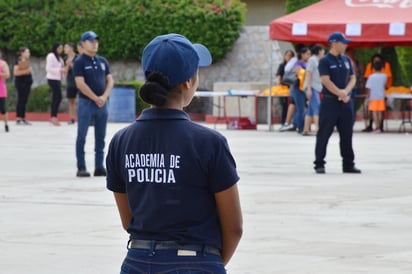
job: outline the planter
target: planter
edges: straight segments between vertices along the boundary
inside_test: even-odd
[[[26,112],[26,120],[31,121],[47,121],[49,120],[51,116],[49,112]],[[58,116],[57,116],[60,121],[69,121],[70,119],[69,114],[67,113],[58,113]],[[16,120],[16,113],[14,112],[8,112],[8,119],[11,120]]]

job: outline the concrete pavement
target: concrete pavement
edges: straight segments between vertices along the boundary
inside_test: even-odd
[[[364,122],[357,122],[354,143],[357,166],[362,169],[362,174],[342,174],[338,145],[338,135],[334,134],[330,140],[325,175],[314,174],[312,166],[315,136],[304,137],[292,132],[268,131],[266,125],[260,125],[258,130],[227,130],[221,124],[217,127],[227,138],[236,161],[241,179],[239,185],[244,218],[244,234],[236,254],[228,266],[228,273],[250,274],[355,274],[359,273],[390,274],[403,274],[412,273],[412,134],[400,133],[368,134],[360,132]],[[122,230],[112,194],[106,190],[104,178],[76,178],[74,146],[77,127],[64,124],[60,127],[54,127],[45,122],[33,122],[33,126],[17,126],[11,121],[9,134],[0,126],[0,273],[15,274],[53,274],[57,273],[100,274],[119,273],[119,268],[126,251],[127,234]],[[93,128],[90,128],[86,149],[86,158],[89,170],[93,172]],[[115,132],[127,124],[108,123],[107,143]],[[390,121],[391,128],[396,128],[400,121]]]

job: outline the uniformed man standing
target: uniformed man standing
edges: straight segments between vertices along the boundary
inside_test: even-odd
[[[361,170],[355,167],[354,158],[354,154],[352,146],[353,122],[353,112],[350,93],[356,83],[356,78],[349,58],[344,55],[347,45],[350,41],[340,32],[334,32],[329,36],[328,41],[330,48],[330,52],[320,60],[318,67],[323,86],[322,90],[323,98],[320,106],[319,119],[319,128],[316,139],[314,168],[317,174],[321,174],[325,173],[325,160],[327,145],[335,126],[339,132],[340,142],[340,150],[343,161],[343,173],[361,173]]]
[[[73,71],[76,85],[79,91],[79,95],[77,108],[78,120],[78,126],[76,143],[77,173],[77,177],[89,177],[90,175],[86,168],[84,148],[89,125],[93,121],[94,125],[95,147],[95,165],[94,176],[106,176],[106,170],[103,166],[106,129],[108,116],[108,111],[106,102],[113,87],[113,80],[110,71],[108,61],[97,54],[99,37],[92,31],[86,31],[81,37],[83,52],[76,60],[73,67]]]

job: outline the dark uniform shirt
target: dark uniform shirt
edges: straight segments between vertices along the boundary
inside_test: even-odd
[[[73,74],[75,78],[79,76],[84,77],[85,82],[90,88],[97,96],[101,96],[105,92],[107,82],[105,77],[110,74],[109,63],[105,58],[98,55],[91,57],[85,54],[81,54],[75,61],[73,67]],[[79,92],[79,97],[88,99],[90,99],[81,92]]]
[[[331,81],[340,89],[344,89],[347,85],[349,81],[351,75],[354,73],[353,70],[350,59],[344,55],[340,55],[336,56],[329,53],[324,56],[324,57],[320,59],[318,67],[319,72],[320,76],[327,75],[329,76]],[[322,93],[327,96],[333,96],[338,97],[332,93],[323,86]]]
[[[127,193],[129,204],[133,217],[128,227],[128,231],[132,239],[156,240],[167,240],[176,241],[182,244],[205,244],[221,249],[221,233],[214,196],[214,194],[229,188],[239,180],[234,159],[231,154],[225,137],[215,131],[190,121],[186,113],[182,111],[173,109],[146,109],[135,123],[117,133],[113,138],[110,144],[106,162],[107,168],[107,188],[114,192]]]

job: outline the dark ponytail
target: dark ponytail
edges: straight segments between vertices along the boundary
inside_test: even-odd
[[[163,106],[166,104],[170,90],[174,87],[171,87],[167,78],[160,73],[152,72],[148,72],[146,76],[146,82],[140,87],[139,94],[142,100],[149,104],[157,106]]]

